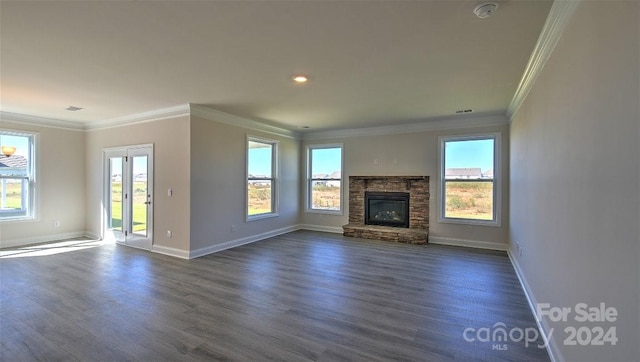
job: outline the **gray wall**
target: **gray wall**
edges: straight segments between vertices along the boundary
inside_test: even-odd
[[[298,225],[300,191],[298,182],[299,174],[300,141],[294,139],[247,129],[209,120],[191,115],[191,180],[190,184],[191,194],[191,250],[210,249],[217,245]],[[279,180],[278,199],[280,216],[250,221],[246,221],[246,145],[248,135],[279,141],[278,149],[279,165],[278,176]],[[236,225],[233,232],[231,226]]]
[[[504,126],[490,126],[450,130],[428,131],[383,135],[320,139],[311,139],[303,141],[303,151],[307,144],[344,143],[344,175],[345,189],[343,194],[345,207],[344,214],[340,216],[303,212],[301,218],[301,224],[327,226],[337,228],[348,223],[348,176],[409,175],[430,176],[430,238],[439,238],[507,244],[508,238],[508,207],[509,189],[507,181],[509,172],[508,165],[509,154],[508,127]],[[439,170],[438,149],[440,136],[478,134],[499,131],[502,135],[502,172],[503,176],[502,213],[502,226],[498,227],[462,225],[438,222],[438,186]],[[502,116],[496,116],[496,124],[507,120]],[[304,184],[304,173],[300,181]],[[376,158],[378,163],[373,163]]]
[[[0,247],[23,245],[85,235],[85,223],[84,200],[86,194],[85,183],[85,173],[84,132],[47,127],[36,126],[3,120],[0,124],[1,129],[25,131],[37,133],[36,146],[36,161],[37,165],[36,184],[36,219],[28,221],[6,221],[0,222]],[[53,220],[60,220],[60,227],[54,229]]]
[[[190,169],[189,158],[189,129],[190,121],[188,115],[182,117],[86,132],[86,152],[87,168],[86,179],[87,187],[86,200],[87,230],[98,235],[102,234],[103,160],[103,148],[153,143],[154,147],[154,199],[152,204],[154,213],[153,236],[153,245],[188,251],[190,243],[189,216],[190,191],[189,186]],[[173,188],[173,197],[167,197],[167,188]],[[173,234],[171,239],[166,237],[166,230],[171,230]]]
[[[511,216],[510,237],[512,250],[534,302],[573,308],[580,301],[594,307],[602,303],[617,309],[619,316],[616,322],[600,324],[606,329],[615,325],[619,340],[617,346],[564,346],[565,327],[595,326],[575,322],[575,314],[570,314],[567,323],[554,323],[545,318],[544,326],[554,329],[555,350],[560,360],[577,361],[630,361],[639,359],[639,254],[640,224],[639,109],[639,9],[637,1],[614,1],[610,2],[581,2],[537,82],[511,123]],[[520,257],[514,245],[515,240],[524,248]]]

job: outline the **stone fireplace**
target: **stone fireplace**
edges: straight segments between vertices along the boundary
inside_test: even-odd
[[[349,224],[343,226],[343,234],[346,236],[418,244],[428,243],[429,211],[429,176],[349,176]]]

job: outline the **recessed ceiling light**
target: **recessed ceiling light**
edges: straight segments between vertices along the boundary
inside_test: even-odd
[[[304,83],[308,82],[309,79],[307,75],[296,75],[292,77],[293,81],[297,83]]]
[[[74,106],[69,106],[69,107],[64,110],[75,112],[76,111],[78,111],[83,109],[85,108]]]
[[[490,16],[497,11],[497,9],[499,5],[497,2],[485,2],[487,3],[482,3],[478,5],[474,8],[474,13],[477,17],[482,19],[486,18]]]

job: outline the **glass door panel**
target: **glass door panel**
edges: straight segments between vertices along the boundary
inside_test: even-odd
[[[133,178],[131,195],[132,193],[132,220],[131,231],[135,234],[147,237],[147,224],[148,210],[150,203],[150,195],[148,192],[148,155],[132,156],[132,171]]]
[[[105,240],[114,240],[125,245],[150,250],[152,246],[153,214],[152,202],[153,188],[153,145],[141,145],[104,150],[105,159],[104,207],[105,215],[104,224]]]
[[[110,177],[109,182],[109,206],[108,229],[122,231],[123,209],[123,199],[122,180],[123,170],[122,157],[109,158],[109,173]]]

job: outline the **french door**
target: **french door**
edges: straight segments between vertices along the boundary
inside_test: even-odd
[[[105,213],[104,227],[106,240],[112,240],[128,246],[150,250],[153,242],[153,207],[152,203],[153,195],[153,145],[141,145],[125,147],[104,149],[105,182],[103,202]]]

